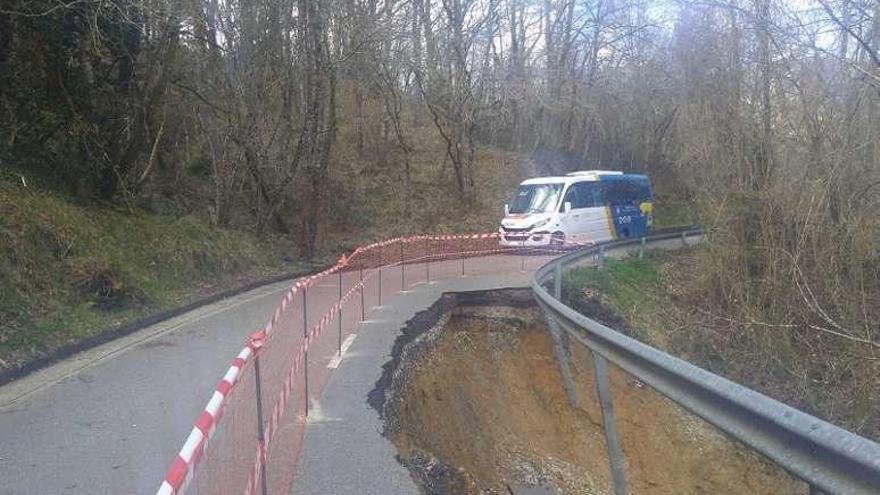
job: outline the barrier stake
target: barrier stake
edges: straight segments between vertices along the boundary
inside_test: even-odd
[[[460,236],[459,243],[459,249],[461,261],[461,276],[465,276],[464,255],[464,238]]]
[[[382,302],[382,269],[383,257],[380,249],[379,255],[378,278],[378,306],[381,306]]]
[[[404,252],[404,243],[402,239],[400,242],[400,255],[401,277],[401,293],[405,288],[405,275]]]
[[[592,353],[594,364],[597,389],[602,412],[603,422],[610,465],[611,469],[615,495],[627,495],[627,484],[623,454],[619,438],[617,433],[610,385],[605,358],[594,351]]]
[[[644,253],[646,246],[646,237],[642,237],[640,243],[640,245],[638,253],[638,258],[641,259],[644,257]]]
[[[262,495],[268,495],[267,477],[266,470],[266,459],[263,458],[262,452],[265,447],[265,439],[262,402],[261,379],[259,361],[259,354],[255,351],[254,358],[255,384],[256,390],[256,403],[258,430],[258,441],[261,446],[261,461],[260,465],[261,487]]]
[[[304,385],[304,409],[305,417],[308,417],[309,405],[309,397],[308,362],[308,335],[307,312],[307,285],[303,287],[303,333],[304,355],[303,367]]]
[[[343,309],[342,307],[343,281],[342,271],[340,268],[339,273],[339,286],[338,299],[339,303],[338,320],[338,353],[341,357],[342,331]]]
[[[359,270],[360,293],[361,309],[361,314],[362,316],[361,321],[365,321],[365,309],[364,294],[363,271],[363,267],[364,266],[360,265]]]
[[[426,279],[426,283],[430,283],[430,256],[429,251],[430,253],[429,242],[429,236],[425,236],[425,259]]]

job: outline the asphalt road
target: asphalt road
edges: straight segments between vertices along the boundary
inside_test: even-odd
[[[218,382],[250,333],[264,325],[291,282],[270,285],[212,304],[87,351],[55,365],[0,387],[0,495],[64,494],[153,494]],[[498,256],[504,263],[486,263],[484,259],[467,259],[468,280],[476,283],[481,273],[537,268],[541,258],[531,257],[524,262],[517,257]],[[309,326],[313,325],[336,299],[338,288],[330,279],[309,291]],[[401,293],[399,267],[383,270],[383,305]],[[431,278],[460,278],[460,260],[434,263]],[[406,287],[424,285],[421,268],[408,267]],[[367,293],[368,314],[378,301],[374,283]],[[388,327],[391,342],[401,325]],[[345,286],[355,282],[352,273]]]
[[[532,270],[548,258],[530,257],[525,271],[514,256],[481,259],[482,268],[494,268],[494,273],[478,273],[461,277],[454,262],[434,268],[442,280],[414,285],[403,293],[398,293],[381,307],[374,310],[368,320],[361,325],[337,370],[329,378],[321,397],[313,403],[319,413],[312,415],[306,425],[304,444],[299,458],[292,494],[301,495],[418,495],[420,491],[406,469],[396,460],[396,447],[381,434],[382,424],[378,412],[367,403],[367,397],[382,374],[382,366],[389,360],[394,342],[407,322],[420,311],[427,309],[446,292],[452,292],[528,286]]]
[[[0,388],[0,494],[153,494],[218,382],[252,331],[263,327],[291,282],[266,286],[196,310],[90,350]],[[319,409],[308,417],[295,488],[298,493],[412,493],[412,483],[394,459],[394,447],[379,434],[378,416],[366,403],[366,394],[371,388],[404,321],[436,300],[444,290],[467,290],[525,285],[531,272],[546,261],[547,257],[499,255],[465,260],[467,276],[461,277],[461,260],[432,263],[430,284],[425,283],[426,272],[416,266],[407,267],[403,293],[399,268],[383,269],[383,306],[373,309],[379,299],[374,282],[366,291],[368,322],[360,323],[355,311],[347,311],[345,336],[357,334],[337,369],[329,370],[326,362],[309,362],[316,372],[314,400]],[[310,329],[338,298],[338,286],[328,279],[309,290],[309,324]],[[349,273],[343,285],[350,287],[355,281],[355,273]],[[335,350],[335,337],[325,344]],[[342,441],[348,450],[338,450]]]
[[[212,389],[243,345],[248,334],[264,324],[291,282],[284,282],[264,287],[196,310],[75,356],[69,360],[31,375],[0,388],[0,493],[12,495],[57,494],[154,494],[168,467],[210,395]]]

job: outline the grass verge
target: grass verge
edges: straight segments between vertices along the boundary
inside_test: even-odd
[[[219,230],[192,216],[177,217],[150,215],[137,211],[115,209],[105,205],[76,205],[57,195],[10,183],[0,183],[0,371],[14,369],[51,351],[97,334],[102,331],[230,287],[278,274],[305,271],[310,265],[284,261],[284,246],[279,239],[259,239],[246,232]]]

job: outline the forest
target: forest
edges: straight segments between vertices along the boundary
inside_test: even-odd
[[[705,311],[741,323],[736,339],[746,355],[785,362],[791,352],[824,363],[821,373],[806,365],[787,370],[806,381],[855,383],[853,393],[877,394],[880,354],[880,1],[868,0],[5,0],[0,3],[0,177],[6,188],[47,190],[72,203],[128,215],[193,216],[219,232],[239,230],[291,240],[299,256],[313,256],[331,241],[372,231],[393,232],[494,229],[509,187],[529,175],[608,168],[649,173],[657,188],[658,208],[682,208],[707,231],[708,240],[690,263]],[[12,283],[24,294],[26,275]]]

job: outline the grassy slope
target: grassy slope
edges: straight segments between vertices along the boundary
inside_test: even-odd
[[[804,369],[806,377],[823,376],[823,364],[803,352],[783,352],[787,340],[779,335],[777,348],[753,350],[746,339],[736,338],[751,329],[746,325],[709,316],[700,302],[699,294],[691,294],[686,280],[680,280],[680,274],[686,272],[696,252],[690,250],[677,252],[649,251],[643,260],[633,257],[620,260],[608,259],[604,272],[590,268],[579,268],[567,273],[564,282],[563,298],[574,308],[588,315],[603,303],[617,312],[618,321],[625,321],[624,328],[614,322],[610,324],[640,340],[797,407],[830,420],[872,438],[880,438],[880,424],[875,413],[880,409],[880,397],[874,397],[859,390],[865,383],[865,376],[844,376],[838,381],[813,379],[803,380],[791,373],[791,369]],[[829,359],[840,364],[852,359],[852,352],[829,347]]]
[[[97,206],[76,206],[58,196],[11,183],[0,183],[0,369],[16,366],[45,352],[94,334],[109,326],[180,304],[194,297],[267,275],[303,270],[304,266],[284,262],[276,244],[257,239],[246,233],[213,229],[195,217],[164,217]]]
[[[272,275],[303,271],[315,266],[307,262],[285,263],[282,255],[296,252],[295,241],[282,239],[260,240],[247,231],[213,229],[197,216],[178,217],[155,215],[111,205],[77,205],[56,194],[0,176],[0,370],[14,368],[45,353],[96,334],[109,327],[176,306],[203,295]],[[500,217],[500,206],[519,180],[519,161],[514,155],[490,150],[479,150],[474,170],[475,183],[481,185],[473,203],[464,204],[450,184],[450,166],[444,163],[443,148],[430,138],[430,129],[421,129],[425,137],[413,153],[413,173],[409,213],[404,202],[402,168],[393,158],[377,167],[368,160],[344,156],[351,151],[340,146],[338,161],[351,168],[335,171],[345,179],[338,184],[338,195],[351,197],[351,201],[334,204],[339,224],[324,226],[320,253],[344,252],[376,239],[421,232],[494,230]]]
[[[655,331],[656,316],[662,313],[663,301],[660,295],[663,282],[663,275],[660,270],[664,254],[659,251],[647,251],[643,259],[633,257],[624,260],[608,259],[602,271],[586,267],[577,268],[566,273],[563,286],[563,299],[574,308],[586,313],[595,310],[592,301],[608,304],[623,316],[626,326],[623,330],[642,340],[658,345],[669,343],[666,336]]]

